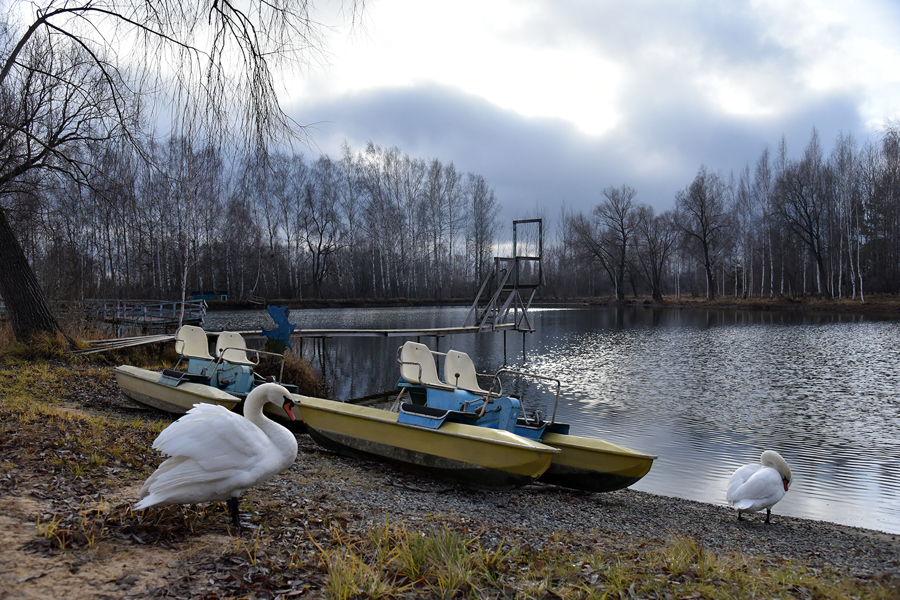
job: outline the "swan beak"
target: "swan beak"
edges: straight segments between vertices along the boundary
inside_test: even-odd
[[[783,479],[783,484],[785,492],[787,492],[790,484],[789,480],[785,479]]]
[[[293,400],[285,396],[284,399],[285,401],[283,405],[284,410],[292,421],[296,420],[292,409],[295,405]]]

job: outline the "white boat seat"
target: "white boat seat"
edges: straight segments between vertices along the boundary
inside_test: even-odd
[[[219,333],[216,348],[216,354],[218,358],[232,364],[251,366],[259,364],[248,357],[246,341],[238,332],[223,331]]]
[[[432,352],[426,345],[416,342],[408,341],[401,347],[399,359],[401,364],[401,377],[411,383],[430,387],[446,389],[451,387],[440,381]]]
[[[489,391],[480,387],[478,380],[478,376],[473,362],[469,356],[464,352],[452,350],[448,350],[444,363],[444,378],[447,383],[457,388],[481,395],[492,395]],[[493,377],[490,375],[482,375],[486,377]],[[495,396],[499,394],[494,393]]]
[[[200,327],[189,325],[184,325],[176,332],[175,347],[176,353],[181,357],[192,359],[192,358],[212,361],[214,358],[209,352],[209,342],[205,331]]]

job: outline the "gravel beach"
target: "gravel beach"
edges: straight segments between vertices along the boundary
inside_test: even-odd
[[[727,507],[625,490],[600,495],[535,484],[509,492],[487,492],[463,488],[382,463],[341,456],[321,448],[306,435],[298,434],[299,457],[289,471],[247,492],[241,508],[252,532],[265,530],[270,547],[305,548],[312,557],[324,532],[337,523],[350,535],[361,536],[385,523],[400,524],[412,532],[438,524],[476,533],[484,546],[514,546],[538,553],[551,547],[560,534],[587,550],[610,552],[677,536],[686,537],[709,550],[764,558],[773,562],[791,561],[812,570],[829,568],[854,578],[892,584],[900,581],[900,536],[875,531],[779,515],[776,504],[769,524],[764,523],[765,512],[747,516],[740,523],[735,512]],[[107,465],[103,478],[76,477],[20,459],[24,452],[12,434],[0,446],[0,598],[119,598],[160,597],[207,598],[233,597],[236,583],[221,578],[224,557],[248,552],[230,530],[224,508],[213,506],[194,524],[155,530],[130,511],[142,479],[119,465]],[[92,511],[104,518],[105,541],[89,547],[82,543],[60,551],[38,534],[41,523],[70,520]],[[100,382],[73,388],[71,407],[126,418],[139,418],[149,413],[121,397],[112,377]],[[279,517],[280,507],[290,509]],[[183,511],[177,518],[188,521]]]
[[[339,456],[320,448],[306,436],[300,436],[301,455],[287,480],[264,485],[273,493],[295,493],[306,503],[327,503],[329,512],[350,515],[349,520],[366,527],[399,517],[411,525],[434,515],[490,532],[492,536],[512,538],[535,547],[554,532],[582,533],[587,539],[608,541],[665,538],[673,535],[686,536],[711,549],[792,560],[814,567],[830,567],[860,578],[900,578],[900,536],[864,529],[779,515],[775,505],[770,524],[764,522],[765,512],[744,516],[745,520],[739,522],[735,511],[726,507],[629,490],[592,494],[551,486],[533,485],[513,491],[489,492],[465,489],[374,462]],[[335,469],[336,475],[327,479],[317,478],[316,473],[325,468]]]

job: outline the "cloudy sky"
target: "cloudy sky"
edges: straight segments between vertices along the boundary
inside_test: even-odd
[[[755,162],[764,148],[775,149],[784,134],[792,158],[800,155],[815,126],[828,152],[840,131],[876,141],[885,119],[900,117],[900,4],[893,0],[630,1],[478,0],[369,0],[361,28],[337,28],[328,41],[329,61],[291,82],[285,108],[302,124],[314,123],[315,150],[337,157],[343,141],[359,152],[369,140],[382,146],[396,146],[412,156],[454,163],[459,170],[484,175],[504,207],[503,222],[533,216],[540,205],[554,222],[563,203],[576,211],[588,211],[600,201],[602,188],[626,184],[638,190],[638,199],[663,211],[673,207],[675,193],[689,184],[702,164],[727,176]]]

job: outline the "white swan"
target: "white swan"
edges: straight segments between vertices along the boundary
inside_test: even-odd
[[[783,457],[775,451],[767,450],[762,453],[760,463],[741,466],[732,474],[729,484],[726,498],[738,512],[738,520],[742,520],[741,512],[756,512],[766,508],[767,515],[764,522],[770,523],[771,507],[783,498],[790,485],[792,476],[791,471]]]
[[[268,402],[283,408],[292,421],[294,403],[288,390],[278,384],[267,383],[253,389],[244,401],[243,417],[219,405],[197,404],[184,415],[161,432],[153,444],[154,448],[169,456],[147,480],[140,490],[136,509],[173,504],[193,504],[211,501],[227,501],[233,524],[239,528],[239,497],[246,490],[289,468],[297,456],[298,446],[294,433],[263,415],[263,406]]]

